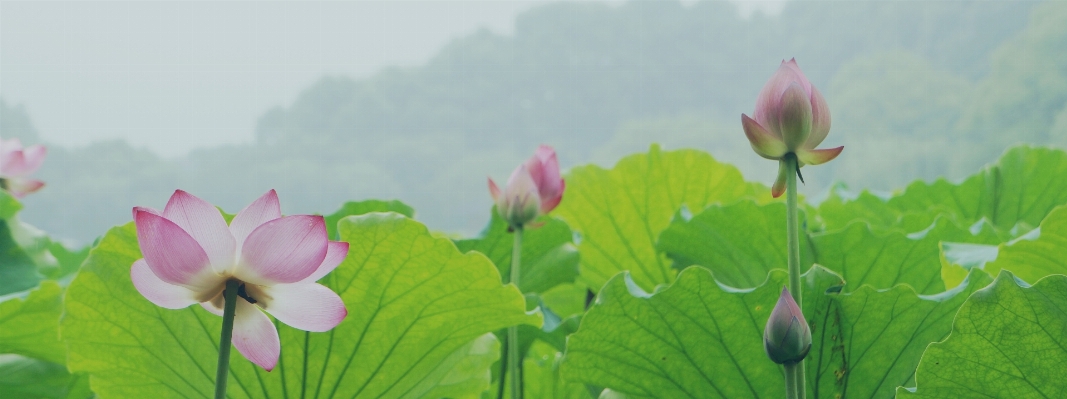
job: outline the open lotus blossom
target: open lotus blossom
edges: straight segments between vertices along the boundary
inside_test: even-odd
[[[323,217],[307,215],[281,216],[278,196],[273,189],[239,212],[228,225],[217,208],[208,202],[178,189],[172,196],[163,211],[140,207],[133,210],[139,244],[144,258],[133,262],[131,275],[134,286],[149,301],[164,308],[179,309],[198,303],[210,312],[222,316],[224,307],[223,291],[228,280],[236,280],[239,284],[233,331],[233,344],[247,359],[269,371],[276,366],[280,353],[280,342],[276,328],[264,311],[284,323],[301,330],[319,332],[332,329],[346,317],[347,311],[340,297],[328,288],[315,282],[337,267],[348,254],[348,243],[328,241]]]
[[[779,364],[799,362],[805,358],[812,344],[810,328],[805,319],[801,310],[787,289],[783,288],[778,301],[771,314],[765,327],[764,338],[765,350],[771,360]]]
[[[20,139],[15,138],[8,140],[0,140],[0,189],[5,189],[17,198],[21,198],[40,189],[45,185],[42,181],[28,178],[26,177],[35,172],[42,164],[47,152],[46,147],[37,144],[23,149]]]
[[[561,177],[556,154],[553,147],[542,145],[531,158],[515,169],[509,178],[503,192],[490,177],[488,181],[490,193],[496,205],[497,212],[513,227],[521,227],[541,215],[548,213],[560,203],[565,186],[564,181]]]
[[[779,175],[772,189],[772,196],[778,197],[784,192],[787,169],[782,159],[788,154],[795,154],[798,162],[798,168],[807,165],[818,165],[832,160],[842,152],[844,146],[828,149],[815,149],[826,137],[830,129],[831,121],[829,109],[822,95],[807,79],[796,63],[795,59],[782,62],[779,68],[762,89],[758,96],[755,110],[752,118],[742,113],[742,124],[746,135],[756,153],[764,158],[780,161]]]

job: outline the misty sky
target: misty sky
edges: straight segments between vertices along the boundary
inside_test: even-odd
[[[256,119],[270,107],[290,104],[302,90],[324,75],[367,76],[387,66],[415,66],[423,63],[448,42],[481,29],[509,35],[516,15],[546,0],[468,1],[425,1],[287,2],[157,2],[0,2],[0,95],[10,105],[23,105],[45,140],[74,146],[106,138],[124,138],[136,146],[145,146],[166,157],[181,155],[194,148],[251,141]],[[743,15],[758,10],[773,14],[782,8],[782,1],[740,0]]]

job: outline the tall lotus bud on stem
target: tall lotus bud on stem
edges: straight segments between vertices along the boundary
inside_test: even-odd
[[[539,216],[547,213],[553,209],[560,203],[565,185],[560,173],[556,155],[552,147],[542,145],[533,156],[524,163],[516,168],[510,176],[504,189],[500,189],[492,179],[488,181],[490,192],[494,200],[498,214],[508,223],[511,229],[521,228]]]
[[[796,364],[805,358],[809,351],[812,343],[811,332],[801,310],[793,299],[787,288],[783,288],[779,299],[766,325],[764,335],[764,345],[766,353],[773,362],[780,364]]]
[[[826,102],[819,91],[811,84],[797,65],[795,59],[782,62],[778,70],[765,85],[759,94],[753,117],[742,114],[742,126],[754,151],[763,158],[780,161],[779,174],[772,188],[772,195],[777,198],[785,191],[787,174],[792,173],[786,165],[787,158],[796,158],[796,174],[800,176],[800,167],[825,163],[837,157],[844,146],[828,149],[814,149],[827,137],[831,124],[830,113]]]

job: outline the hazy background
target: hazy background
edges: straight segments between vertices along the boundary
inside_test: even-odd
[[[916,178],[964,177],[995,158],[1011,143],[1067,144],[1067,1],[806,1],[785,2],[617,1],[104,2],[0,2],[0,136],[49,145],[50,153],[38,176],[49,186],[25,200],[23,219],[61,238],[82,243],[129,219],[132,205],[162,206],[173,189],[180,187],[234,212],[271,187],[279,190],[285,213],[333,212],[345,199],[398,198],[416,207],[418,217],[437,230],[473,234],[486,223],[490,202],[484,176],[502,179],[540,143],[555,145],[565,168],[591,162],[609,167],[620,157],[659,142],[668,148],[695,147],[740,167],[748,179],[771,184],[777,166],[753,155],[740,127],[740,113],[751,113],[757,93],[782,60],[793,57],[828,100],[834,122],[825,146],[847,146],[839,161],[805,170],[804,195],[817,196],[836,180],[858,189],[893,190]]]

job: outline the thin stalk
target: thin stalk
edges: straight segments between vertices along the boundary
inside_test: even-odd
[[[523,395],[522,383],[520,371],[521,358],[519,354],[518,326],[513,326],[508,328],[507,360],[508,364],[508,371],[507,375],[512,399],[521,399]],[[520,286],[521,254],[523,230],[521,226],[514,228],[514,242],[511,268],[509,273],[510,277],[510,282],[518,288]]]
[[[788,363],[783,365],[785,370],[786,398],[789,399],[798,399],[798,391],[799,387],[797,386],[796,371],[798,368],[796,363]]]
[[[215,399],[225,399],[228,377],[229,360],[230,356],[233,325],[234,321],[237,295],[239,287],[239,282],[235,280],[228,280],[224,292],[224,297],[225,303],[224,307],[223,324],[221,333],[216,378]]]
[[[786,214],[788,252],[789,291],[800,309],[803,310],[800,260],[798,214],[798,195],[797,190],[798,161],[795,154],[789,153],[784,159],[787,169],[787,181],[786,194],[787,216]],[[794,366],[796,393],[798,398],[802,399],[806,398],[806,374],[803,360]],[[788,377],[790,367],[786,367]]]

